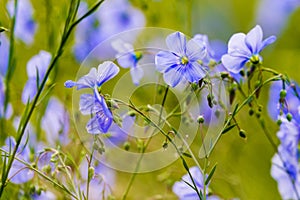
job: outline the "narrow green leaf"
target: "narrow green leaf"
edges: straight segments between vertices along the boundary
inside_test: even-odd
[[[209,185],[208,184],[210,181],[216,169],[217,165],[218,164],[215,164],[208,176],[206,180],[205,181],[205,185]]]
[[[236,126],[238,124],[233,124],[229,126],[228,126],[223,130],[221,134],[225,134],[226,133]]]
[[[232,116],[236,116],[234,115],[236,114],[239,104],[236,104],[236,105],[232,114]]]
[[[191,158],[193,157],[189,154],[185,152],[184,151],[183,156],[185,156]]]

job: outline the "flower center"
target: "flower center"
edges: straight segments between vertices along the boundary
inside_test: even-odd
[[[182,56],[184,57],[181,57],[181,63],[182,65],[186,65],[189,61],[187,57],[186,56]]]
[[[254,55],[250,58],[250,62],[256,65],[257,64],[259,64],[260,60],[259,55]]]

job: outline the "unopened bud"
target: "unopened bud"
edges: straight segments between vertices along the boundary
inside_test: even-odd
[[[247,136],[246,137],[246,133],[242,128],[239,132],[239,136],[245,139]]]
[[[88,172],[88,180],[90,180],[94,177],[95,171],[94,167],[90,166],[92,167],[89,167]]]
[[[289,122],[292,121],[293,116],[292,115],[291,113],[287,113],[286,118]]]
[[[280,119],[278,119],[276,123],[277,123],[278,127],[279,126],[282,124],[282,120]]]
[[[251,117],[254,113],[254,111],[251,107],[249,110],[249,114]]]
[[[280,91],[280,98],[283,99],[286,97],[287,93],[287,91],[283,89]]]
[[[126,151],[128,151],[130,148],[130,144],[127,140],[126,142],[124,142],[123,146]]]
[[[197,122],[200,124],[204,123],[205,119],[204,119],[203,115],[199,115],[197,118]]]

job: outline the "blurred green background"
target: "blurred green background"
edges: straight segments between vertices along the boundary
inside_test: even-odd
[[[242,127],[247,133],[247,140],[241,139],[235,129],[223,136],[217,146],[210,159],[211,164],[218,163],[217,169],[210,186],[215,194],[219,195],[225,199],[230,199],[236,197],[240,199],[281,199],[277,190],[277,184],[270,175],[271,159],[275,152],[263,133],[256,119],[248,115],[248,108],[245,107],[237,118]],[[227,1],[205,0],[131,0],[132,4],[144,12],[147,22],[147,26],[162,27],[177,30],[191,36],[197,33],[207,34],[210,39],[220,39],[227,42],[232,34],[238,32],[247,32],[256,25],[255,20],[256,9],[259,1],[225,0]],[[20,103],[23,86],[27,80],[26,73],[26,62],[41,50],[46,50],[53,53],[57,47],[69,0],[33,0],[34,18],[38,24],[38,28],[34,44],[29,47],[17,40],[16,53],[16,62],[17,66],[11,84],[11,99],[14,109],[14,115],[21,115],[24,108]],[[290,17],[275,44],[269,47],[262,53],[265,66],[289,74],[290,78],[300,82],[300,28],[299,24],[300,18],[300,8],[290,16]],[[177,199],[172,192],[172,184],[186,173],[179,160],[168,167],[154,172],[138,175],[129,194],[129,199]],[[72,91],[64,88],[63,84],[65,80],[74,79],[80,64],[75,61],[71,49],[73,43],[72,39],[68,44],[55,72],[50,77],[57,83],[52,94],[59,97],[71,109],[71,99]],[[273,138],[277,141],[276,137],[277,125],[269,119],[266,107],[268,96],[268,91],[266,87],[261,93],[260,102],[263,106],[263,115],[266,121],[267,128],[272,134]],[[131,174],[118,172],[116,187],[112,189],[119,200],[126,187]],[[9,27],[9,20],[5,6],[7,1],[0,1],[0,26]],[[7,131],[0,135],[15,135],[11,122],[7,122]],[[193,150],[197,155],[199,148],[198,137],[193,143]],[[77,135],[73,126],[71,135],[76,141]],[[33,123],[42,113],[35,112]],[[193,161],[189,160],[190,167],[194,165]],[[67,152],[68,147],[64,147]]]

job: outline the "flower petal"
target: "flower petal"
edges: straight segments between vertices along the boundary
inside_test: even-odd
[[[257,54],[261,45],[263,36],[263,33],[261,27],[258,25],[256,25],[246,36],[245,41],[247,46],[253,54]]]
[[[139,85],[139,83],[144,74],[143,69],[139,66],[135,66],[137,67],[132,67],[130,70],[131,75],[133,83],[136,85]]]
[[[91,68],[93,69],[90,69],[89,73],[86,75],[82,77],[76,82],[77,90],[79,90],[85,88],[94,88],[95,84],[96,86],[97,76],[97,72],[96,68]]]
[[[22,101],[25,105],[26,104],[28,100],[30,103],[33,99],[37,91],[36,79],[32,78],[28,80],[23,90],[22,97]]]
[[[186,51],[186,38],[184,34],[180,32],[176,32],[167,36],[166,41],[166,43],[169,49],[173,52],[179,55],[180,56],[185,55]]]
[[[185,77],[188,81],[193,83],[197,82],[204,77],[205,77],[205,75],[209,72],[206,72],[206,71],[203,66],[202,66],[196,62],[192,62],[194,63],[189,63],[187,67],[185,68],[186,70],[184,74],[185,74]]]
[[[169,67],[175,64],[179,63],[179,57],[172,53],[168,51],[161,51],[156,54],[155,59],[156,68],[159,72],[163,72]]]
[[[174,65],[170,67],[165,71],[164,76],[163,76],[166,83],[172,87],[174,87],[182,80],[183,76],[182,72],[181,69],[182,71],[182,66],[178,65],[174,64],[176,65]]]
[[[261,44],[258,50],[259,52],[267,46],[275,42],[276,40],[276,36],[271,36],[267,38],[261,43]]]
[[[228,45],[228,53],[236,52],[237,51],[248,56],[251,56],[252,54],[252,53],[248,48],[245,43],[245,41],[246,35],[243,33],[237,33],[233,35],[232,36],[229,40]]]
[[[197,43],[196,40],[192,39],[187,43],[186,50],[186,55],[188,58],[188,60],[192,62],[195,61],[203,59],[206,55],[207,53],[206,48],[204,44],[205,43]]]
[[[229,72],[236,73],[240,72],[243,68],[245,63],[247,62],[247,60],[243,58],[239,57],[235,57],[228,54],[224,54],[226,55],[222,56],[222,59],[221,59],[224,66]]]
[[[98,66],[97,83],[98,88],[100,86],[105,82],[111,79],[117,75],[119,71],[119,67],[117,65],[110,61],[105,61],[107,62],[104,62]]]
[[[91,115],[89,114],[94,113],[94,108],[93,108],[95,103],[95,99],[93,95],[91,94],[82,94],[80,97],[79,108],[82,114],[85,115]]]
[[[135,64],[135,60],[134,57],[133,52],[127,52],[129,53],[122,54],[118,54],[117,56],[117,60],[119,65],[124,68],[134,67],[136,63]]]

